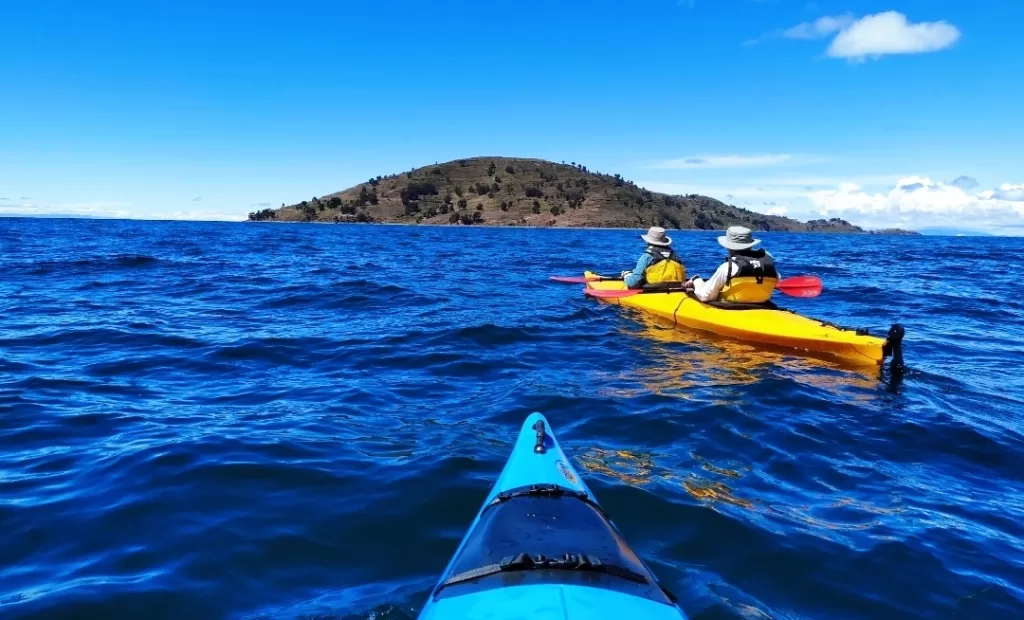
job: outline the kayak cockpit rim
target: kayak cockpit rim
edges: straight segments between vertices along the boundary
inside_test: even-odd
[[[515,585],[555,584],[600,587],[671,606],[677,605],[677,598],[663,587],[628,545],[600,506],[587,493],[555,484],[531,484],[502,491],[484,506],[447,572],[432,592],[432,600]]]

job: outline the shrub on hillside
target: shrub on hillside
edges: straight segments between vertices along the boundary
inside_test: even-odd
[[[420,196],[431,195],[437,195],[438,191],[436,185],[430,182],[409,183],[402,195],[407,196],[412,200],[417,200]]]
[[[585,193],[579,189],[571,189],[565,192],[565,198],[570,208],[575,209],[582,205],[585,198]]]
[[[250,212],[247,218],[251,221],[261,221],[278,219],[277,218],[276,212],[269,208],[268,208],[254,212]]]

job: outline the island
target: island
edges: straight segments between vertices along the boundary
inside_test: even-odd
[[[714,198],[695,194],[673,196],[644,189],[619,175],[596,172],[577,162],[559,163],[537,159],[497,157],[475,157],[421,167],[403,173],[375,177],[348,189],[273,209],[268,208],[248,214],[251,221],[344,223],[349,222],[422,224],[602,228],[640,228],[657,225],[673,229],[719,230],[731,225],[741,225],[760,231],[826,232],[863,233],[867,231],[840,218],[804,222],[781,216],[768,215],[726,204]]]

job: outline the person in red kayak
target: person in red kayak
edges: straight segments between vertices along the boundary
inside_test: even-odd
[[[761,241],[753,238],[751,230],[741,226],[731,226],[726,231],[726,235],[718,237],[718,241],[729,253],[725,261],[709,280],[704,280],[698,275],[687,282],[687,289],[692,288],[695,297],[705,302],[717,300],[721,301],[743,303],[763,303],[769,301],[775,288],[777,282],[781,277],[776,269],[773,257],[764,249],[752,250]]]
[[[650,228],[641,238],[647,242],[648,246],[638,260],[636,267],[631,271],[623,271],[621,275],[627,288],[636,289],[646,284],[677,283],[682,285],[686,278],[686,269],[682,262],[670,247],[672,242],[671,238],[667,236],[664,228],[655,226]]]

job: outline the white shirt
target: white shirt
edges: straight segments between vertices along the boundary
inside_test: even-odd
[[[715,300],[726,283],[727,279],[730,275],[727,270],[731,270],[731,276],[735,276],[738,272],[739,268],[731,258],[728,262],[724,263],[720,266],[709,280],[705,281],[699,277],[693,278],[694,289],[694,293],[697,298],[704,302]],[[777,278],[782,279],[781,273]]]

